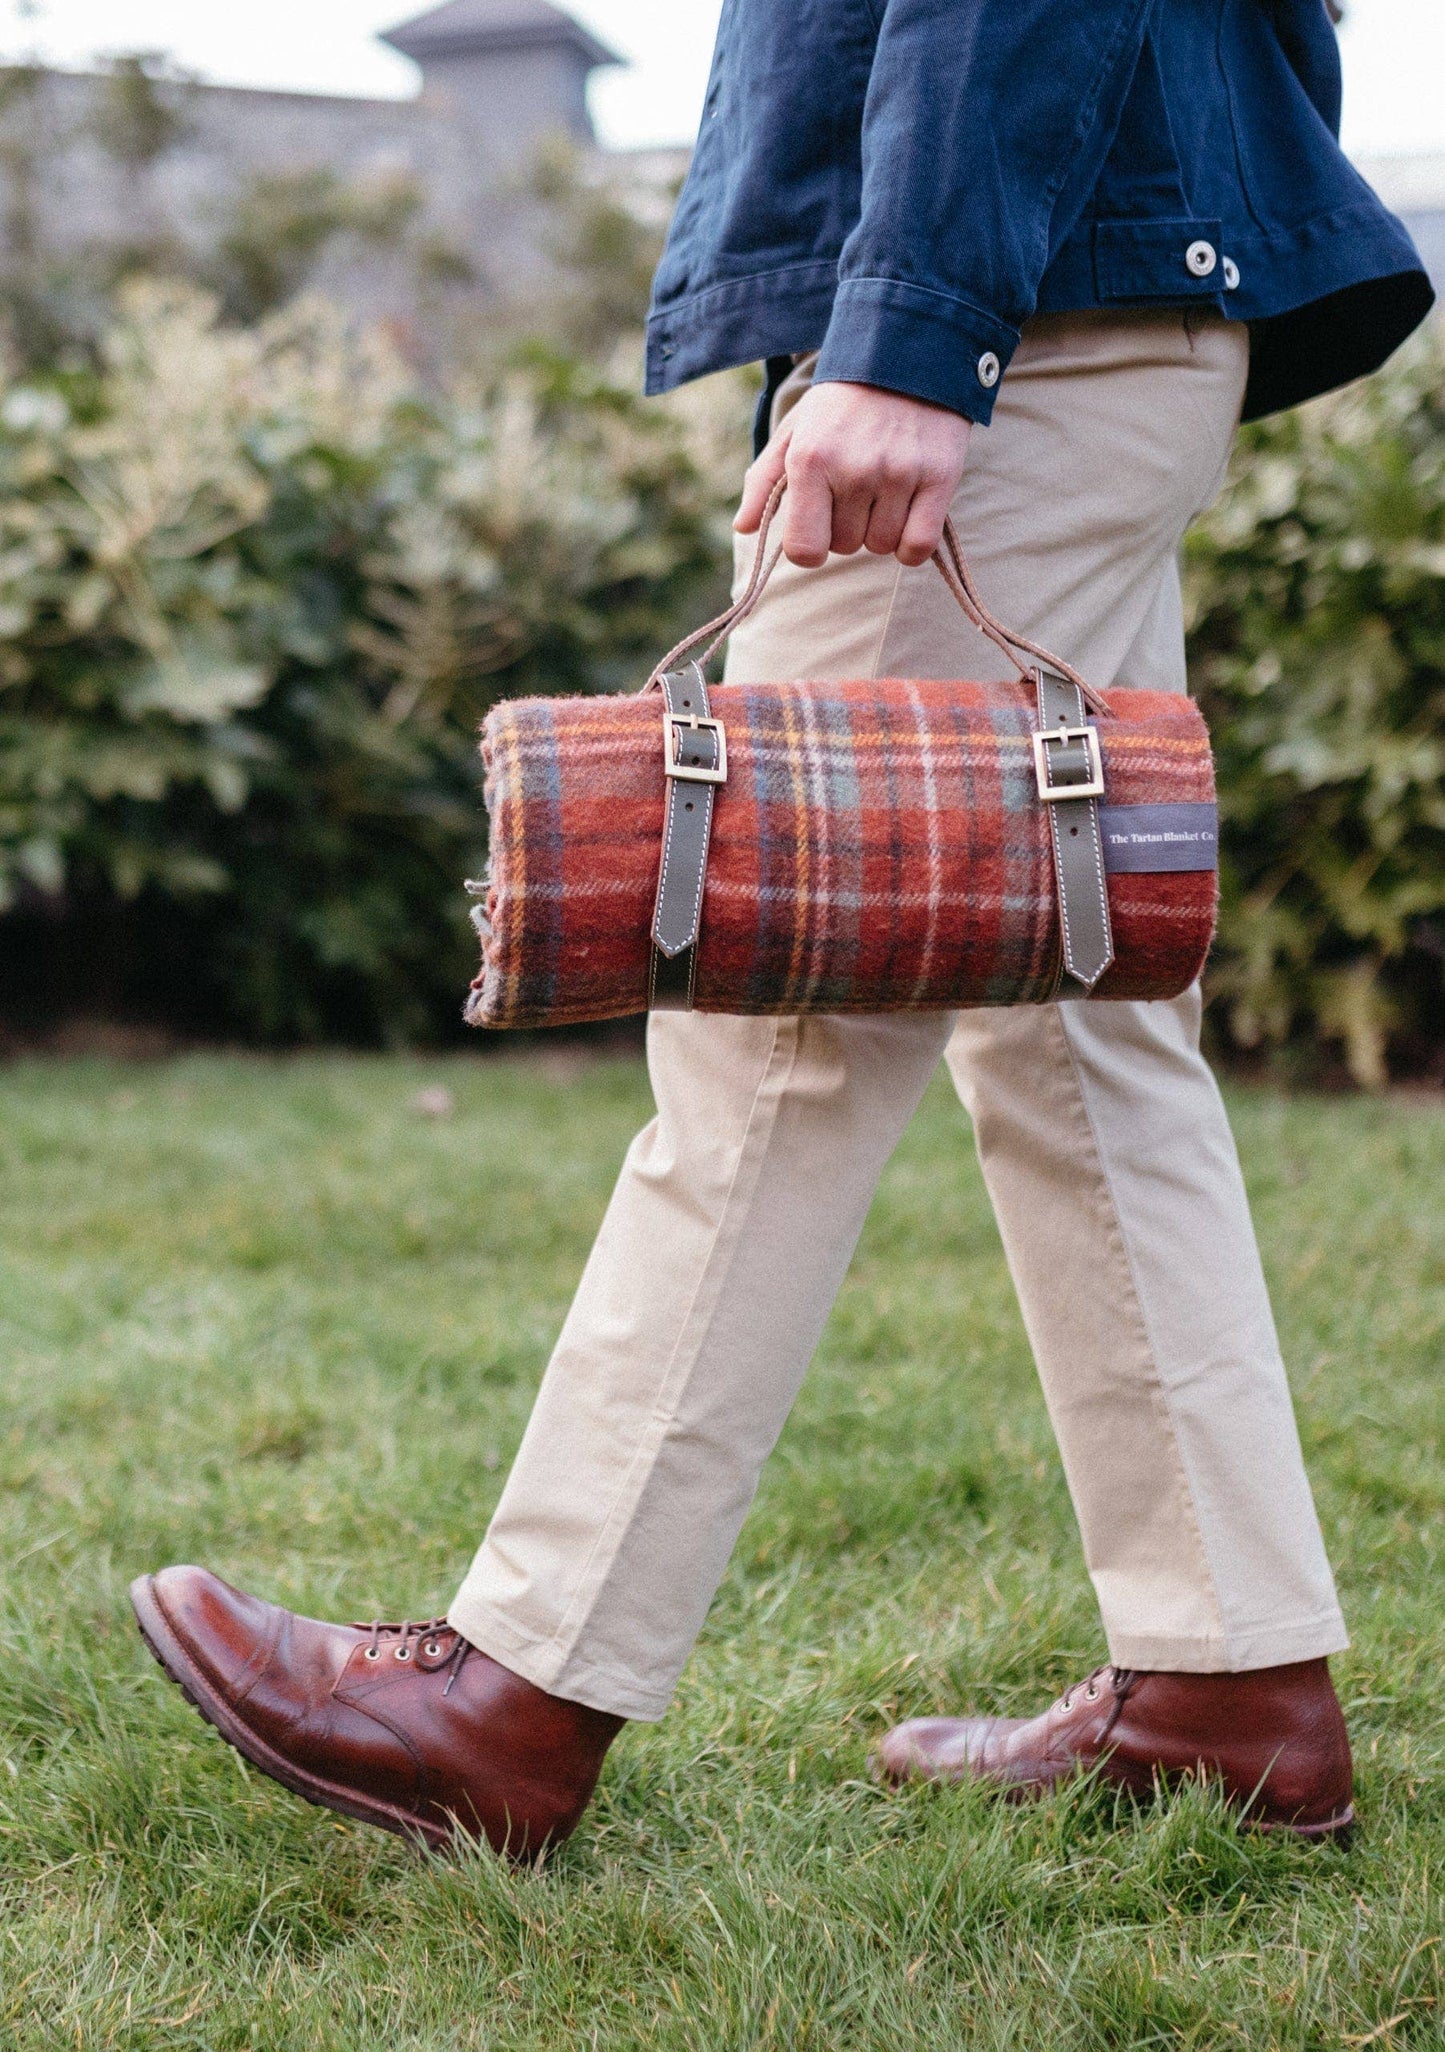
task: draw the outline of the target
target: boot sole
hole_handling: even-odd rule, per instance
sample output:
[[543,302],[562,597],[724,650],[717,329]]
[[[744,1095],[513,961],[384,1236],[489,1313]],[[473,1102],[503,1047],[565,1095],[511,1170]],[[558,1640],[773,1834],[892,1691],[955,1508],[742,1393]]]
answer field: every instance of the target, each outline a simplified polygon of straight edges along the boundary
[[154,1576],[140,1576],[130,1585],[129,1596],[142,1638],[160,1667],[190,1705],[250,1765],[304,1801],[388,1831],[434,1851],[445,1851],[453,1842],[452,1830],[420,1820],[393,1806],[323,1780],[300,1769],[273,1750],[246,1725],[205,1680],[174,1631],[153,1589]]
[[[1353,1803],[1340,1814],[1321,1823],[1301,1824],[1281,1819],[1264,1819],[1240,1812],[1236,1819],[1237,1830],[1290,1835],[1312,1842],[1332,1842],[1346,1847],[1354,1836],[1356,1821]],[[956,1783],[970,1778],[993,1790],[1011,1804],[1040,1799],[1051,1791],[1049,1785],[1023,1782],[1011,1783],[999,1782],[986,1775],[963,1775],[931,1776],[926,1774],[896,1775],[887,1770],[875,1754],[869,1754],[868,1775],[878,1785],[895,1791],[917,1780]],[[1147,1803],[1156,1800],[1160,1790],[1141,1791],[1125,1783],[1108,1783],[1131,1795],[1136,1802]]]
[[1346,1846],[1354,1836],[1356,1820],[1354,1808],[1351,1804],[1346,1810],[1336,1817],[1319,1824],[1305,1825],[1284,1821],[1241,1818],[1241,1828],[1269,1833],[1283,1832],[1309,1841],[1319,1842],[1330,1841]]

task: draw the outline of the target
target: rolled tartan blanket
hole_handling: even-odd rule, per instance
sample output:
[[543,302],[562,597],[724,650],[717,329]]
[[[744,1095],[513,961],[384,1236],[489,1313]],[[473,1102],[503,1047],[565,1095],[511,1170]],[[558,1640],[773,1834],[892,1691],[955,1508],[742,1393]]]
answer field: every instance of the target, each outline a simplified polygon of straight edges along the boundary
[[[701,690],[702,728],[725,733],[725,780],[674,766],[700,723],[653,694],[503,701],[486,718],[482,746],[491,837],[489,874],[478,916],[485,958],[465,1011],[470,1023],[499,1029],[556,1025],[628,1015],[647,1009],[655,970],[659,869],[669,804],[684,827],[705,796],[713,815],[696,880],[699,900],[687,1001],[700,1010],[742,1013],[856,1013],[1043,1002],[1056,995],[1159,999],[1180,994],[1200,972],[1212,937],[1216,902],[1214,777],[1207,732],[1197,708],[1183,695],[1124,690],[1101,694],[1077,682],[1097,741],[1103,794],[1056,807],[1048,801],[1096,786],[1054,786],[1037,744],[1044,701],[1037,672],[1000,683],[916,680],[719,685],[708,695],[696,665],[686,672]],[[1088,987],[1065,973],[1061,866],[1096,805],[1112,957]],[[1062,724],[1043,741],[1066,744],[1084,730]]]
[[[711,701],[727,732],[728,781],[717,802],[702,910],[694,1002],[697,1009],[746,1013],[863,1012],[1044,1001],[1059,982],[1060,919],[1045,810],[1034,787],[1032,692],[1023,684],[920,681],[718,686]],[[500,1028],[612,1018],[647,1009],[652,922],[662,837],[665,777],[657,700],[640,696],[502,702],[487,717],[483,745],[492,840],[485,908],[484,965],[466,1012],[471,1023]],[[1101,722],[1106,862],[1136,859],[1128,814],[1166,816],[1155,845],[1162,859],[1210,840],[1215,781],[1205,726],[1193,702],[1174,694],[1122,691],[1108,695],[1113,718]],[[1091,994],[1102,998],[1177,996],[1200,972],[1213,932],[1216,893],[1213,861],[1204,869],[1112,867],[1107,886],[1116,957]]]

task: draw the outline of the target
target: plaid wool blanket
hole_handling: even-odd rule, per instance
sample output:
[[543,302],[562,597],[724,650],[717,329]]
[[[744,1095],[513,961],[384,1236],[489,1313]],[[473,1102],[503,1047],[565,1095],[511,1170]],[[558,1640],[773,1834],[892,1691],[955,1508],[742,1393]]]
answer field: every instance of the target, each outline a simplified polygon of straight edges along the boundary
[[[887,680],[829,684],[719,685],[711,707],[726,729],[730,774],[718,792],[698,944],[696,1009],[739,1013],[870,1012],[1043,1002],[1055,993],[1060,967],[1059,917],[1045,809],[1037,791],[1031,745],[1036,705],[1027,684]],[[477,911],[485,958],[465,1011],[472,1024],[505,1029],[606,1019],[645,1010],[664,809],[662,700],[654,694],[501,702],[485,720],[482,747],[492,848],[484,901]],[[1180,994],[1200,972],[1213,933],[1217,877],[1211,866],[1147,868],[1128,861],[1107,878],[1116,959],[1091,996],[1156,999]],[[1201,818],[1215,799],[1208,735],[1197,708],[1181,695],[1121,690],[1106,696],[1112,716],[1099,720],[1109,811],[1116,821],[1181,806]]]

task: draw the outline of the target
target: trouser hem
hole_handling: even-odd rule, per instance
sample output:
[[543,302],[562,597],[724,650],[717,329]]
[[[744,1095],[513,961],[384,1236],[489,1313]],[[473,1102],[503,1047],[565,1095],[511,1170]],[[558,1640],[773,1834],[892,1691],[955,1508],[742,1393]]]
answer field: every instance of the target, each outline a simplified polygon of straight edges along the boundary
[[564,1654],[553,1641],[518,1629],[514,1623],[485,1602],[468,1596],[463,1589],[449,1609],[447,1622],[477,1649],[542,1690],[571,1702],[637,1722],[656,1722],[664,1715],[672,1699],[672,1687],[660,1691],[639,1683],[635,1677],[623,1675]]
[[1231,1673],[1251,1671],[1334,1655],[1347,1649],[1349,1640],[1341,1613],[1336,1609],[1287,1625],[1262,1625],[1224,1640],[1212,1638],[1177,1638],[1166,1635],[1108,1634],[1110,1660],[1115,1666],[1139,1670],[1184,1673]]

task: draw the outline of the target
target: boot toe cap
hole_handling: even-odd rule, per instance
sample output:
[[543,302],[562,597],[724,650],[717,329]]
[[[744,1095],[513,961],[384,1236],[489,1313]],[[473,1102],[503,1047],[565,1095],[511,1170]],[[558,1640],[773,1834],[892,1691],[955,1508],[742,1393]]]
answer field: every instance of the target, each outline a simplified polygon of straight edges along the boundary
[[936,1717],[909,1720],[888,1732],[876,1747],[875,1760],[882,1779],[899,1784],[909,1779],[958,1780],[970,1778],[981,1769],[986,1744],[998,1720]]
[[161,1656],[177,1652],[233,1700],[273,1647],[284,1613],[266,1602],[238,1590],[203,1568],[180,1564],[138,1579],[131,1587],[132,1602],[145,1636]]

